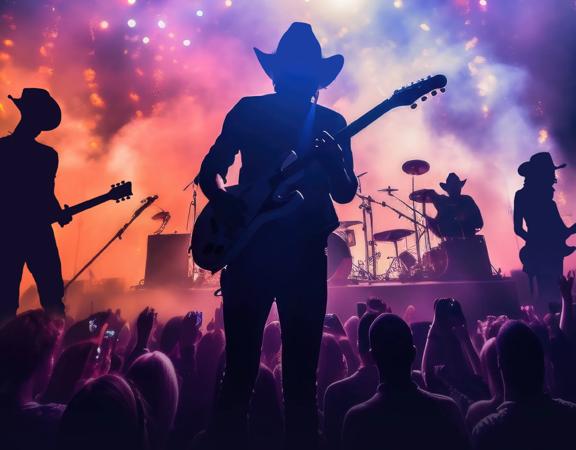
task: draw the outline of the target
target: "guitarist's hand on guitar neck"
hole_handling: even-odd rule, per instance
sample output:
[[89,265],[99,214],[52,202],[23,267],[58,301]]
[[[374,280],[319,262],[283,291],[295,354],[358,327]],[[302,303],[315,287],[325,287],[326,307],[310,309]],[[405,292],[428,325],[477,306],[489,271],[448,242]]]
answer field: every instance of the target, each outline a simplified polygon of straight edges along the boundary
[[314,142],[314,150],[319,160],[329,171],[338,170],[343,167],[344,162],[343,157],[343,152],[341,147],[327,131],[323,131],[320,137],[316,138]]
[[63,227],[68,224],[72,221],[72,214],[68,211],[69,207],[68,205],[64,205],[64,208],[59,211],[57,221],[60,226]]

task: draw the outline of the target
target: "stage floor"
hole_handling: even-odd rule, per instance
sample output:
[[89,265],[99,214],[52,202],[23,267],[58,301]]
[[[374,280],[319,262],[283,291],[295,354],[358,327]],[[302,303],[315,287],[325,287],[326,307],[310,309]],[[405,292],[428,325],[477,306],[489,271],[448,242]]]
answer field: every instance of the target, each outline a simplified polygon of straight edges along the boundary
[[[487,314],[505,314],[511,317],[518,317],[520,303],[517,283],[510,278],[487,281],[428,281],[404,283],[398,282],[383,282],[352,284],[337,286],[329,285],[327,312],[337,314],[344,320],[356,313],[356,303],[364,301],[372,297],[379,297],[388,304],[394,313],[402,316],[408,304],[415,307],[414,321],[427,321],[432,319],[434,299],[450,296],[460,301],[470,326],[474,326],[476,320],[485,318]],[[207,323],[213,318],[215,309],[221,304],[221,297],[214,296],[217,286],[187,288],[169,287],[161,288],[119,289],[114,292],[102,291],[96,286],[85,286],[76,292],[69,292],[66,299],[69,313],[76,318],[85,317],[93,311],[120,308],[125,318],[133,320],[144,307],[151,306],[155,308],[162,320],[194,310],[202,311],[204,315],[204,322]],[[276,317],[275,308],[272,309],[271,320]]]
[[342,317],[348,317],[356,312],[356,303],[364,301],[369,297],[379,297],[390,306],[394,314],[403,315],[407,306],[412,305],[416,308],[414,316],[414,321],[432,320],[434,299],[452,296],[460,302],[470,325],[478,319],[485,318],[487,314],[497,315],[505,314],[511,317],[518,317],[520,304],[516,284],[512,279],[496,279],[487,281],[428,281],[404,283],[398,282],[378,282],[369,284],[365,283],[355,285],[329,286],[328,311],[335,313]]

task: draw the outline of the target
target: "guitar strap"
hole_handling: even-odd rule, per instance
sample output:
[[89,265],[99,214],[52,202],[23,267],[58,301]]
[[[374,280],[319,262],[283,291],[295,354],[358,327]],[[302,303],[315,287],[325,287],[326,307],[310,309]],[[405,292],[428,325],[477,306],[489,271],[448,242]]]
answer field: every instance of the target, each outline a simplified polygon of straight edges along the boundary
[[319,94],[317,91],[314,96],[314,100],[310,104],[310,106],[305,118],[304,122],[298,141],[296,152],[299,156],[302,155],[311,150],[312,144],[313,135],[316,112],[316,108]]

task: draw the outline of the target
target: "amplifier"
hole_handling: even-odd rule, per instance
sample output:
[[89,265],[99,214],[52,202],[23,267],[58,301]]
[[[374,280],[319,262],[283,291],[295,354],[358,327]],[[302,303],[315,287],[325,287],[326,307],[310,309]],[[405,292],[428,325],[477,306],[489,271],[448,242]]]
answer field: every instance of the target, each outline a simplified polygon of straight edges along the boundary
[[148,236],[145,276],[144,282],[145,286],[158,286],[180,284],[184,284],[187,280],[189,276],[189,259],[188,250],[190,243],[190,234],[161,234]]

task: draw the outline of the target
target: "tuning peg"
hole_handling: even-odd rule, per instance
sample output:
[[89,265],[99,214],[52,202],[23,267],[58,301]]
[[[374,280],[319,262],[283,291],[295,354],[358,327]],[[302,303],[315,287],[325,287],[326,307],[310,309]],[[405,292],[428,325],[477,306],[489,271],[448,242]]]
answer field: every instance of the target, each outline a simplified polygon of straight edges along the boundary
[[125,182],[123,179],[120,184],[125,184]]
[[114,188],[116,186],[113,184],[112,183],[111,188]]
[[423,102],[427,100],[427,97],[425,96],[424,95],[421,99]]
[[432,96],[436,96],[437,95],[437,91],[436,90],[432,90],[431,93]]
[[121,201],[118,199],[117,198],[116,203],[119,203]]
[[440,90],[442,93],[446,92],[446,88],[440,88]]
[[417,104],[415,103],[410,106],[411,108],[412,109],[416,109],[417,108]]

